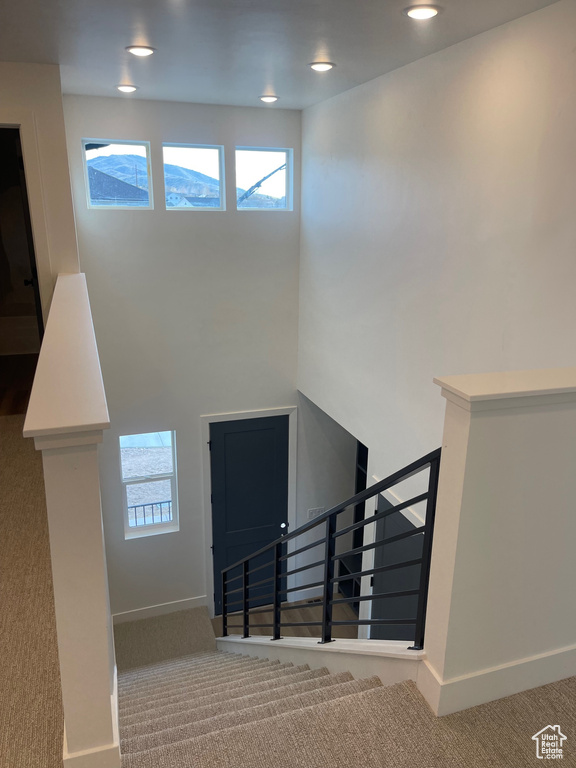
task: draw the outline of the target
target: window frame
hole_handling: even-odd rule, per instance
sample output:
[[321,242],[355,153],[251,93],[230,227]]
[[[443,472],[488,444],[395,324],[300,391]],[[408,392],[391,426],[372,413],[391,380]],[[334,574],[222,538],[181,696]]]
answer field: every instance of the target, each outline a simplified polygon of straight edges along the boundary
[[[171,432],[172,472],[138,476],[125,479],[123,473],[121,446],[120,438],[151,433],[133,433],[129,435],[121,435],[118,440],[119,450],[120,477],[122,486],[122,497],[125,540],[179,531],[179,513],[177,479],[177,469],[176,430],[156,430],[160,432]],[[171,484],[171,501],[172,521],[145,523],[141,526],[129,526],[128,487],[132,485],[149,483],[169,479]]]
[[[237,212],[254,212],[258,211],[273,212],[293,212],[293,156],[294,152],[293,148],[280,147],[244,146],[235,146],[234,163],[235,178],[234,191],[234,196]],[[239,207],[237,201],[238,196],[236,191],[238,190],[236,172],[236,153],[239,151],[283,152],[286,152],[286,206],[282,208]]]
[[[162,142],[162,161],[164,192],[164,206],[166,211],[176,211],[215,212],[226,211],[226,197],[224,145],[208,145],[193,143],[195,144],[176,142]],[[218,150],[219,163],[220,205],[219,207],[211,207],[193,206],[179,207],[175,206],[169,207],[166,204],[166,184],[164,166],[164,147],[175,147],[187,149],[214,149]]]
[[[153,181],[151,159],[151,142],[146,140],[86,138],[82,140],[82,156],[84,172],[87,207],[91,210],[99,210],[110,211],[114,210],[129,211],[148,211],[154,209]],[[108,205],[95,205],[91,202],[90,187],[86,154],[86,145],[93,143],[146,146],[146,161],[148,181],[148,194],[149,200],[148,205],[144,206]]]

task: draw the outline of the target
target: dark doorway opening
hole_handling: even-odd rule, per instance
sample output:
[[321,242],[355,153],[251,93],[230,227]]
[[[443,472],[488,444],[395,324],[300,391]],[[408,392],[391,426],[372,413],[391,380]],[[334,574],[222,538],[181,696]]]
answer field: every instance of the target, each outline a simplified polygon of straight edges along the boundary
[[43,324],[36,263],[19,128],[0,127],[0,414],[22,413],[26,410],[43,333]]

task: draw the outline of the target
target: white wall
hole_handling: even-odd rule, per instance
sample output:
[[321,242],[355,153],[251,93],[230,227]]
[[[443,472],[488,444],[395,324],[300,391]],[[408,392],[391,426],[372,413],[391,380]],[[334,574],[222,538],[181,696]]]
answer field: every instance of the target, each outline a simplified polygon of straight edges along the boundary
[[59,66],[0,62],[0,125],[20,127],[40,289],[45,318],[47,313],[57,275],[61,272],[79,272],[73,209],[71,196],[59,70]]
[[[297,344],[299,224],[300,112],[241,108],[65,96],[66,124],[82,269],[86,272],[112,425],[101,451],[102,492],[112,611],[118,613],[170,602],[204,597],[206,591],[202,489],[201,415],[294,405]],[[176,428],[178,456],[181,527],[180,532],[124,541],[122,519],[118,435]],[[87,210],[80,139],[86,137],[151,140],[155,211]],[[163,207],[162,142],[224,144],[228,193],[227,212],[167,211]],[[236,212],[234,204],[234,145],[294,147],[295,187],[295,212]]]
[[573,213],[576,196],[576,91],[574,87],[576,2],[566,0],[414,63],[304,111],[299,364],[299,389],[371,449],[370,471],[383,477],[441,444],[444,404],[432,382],[433,375],[575,365],[576,218]]

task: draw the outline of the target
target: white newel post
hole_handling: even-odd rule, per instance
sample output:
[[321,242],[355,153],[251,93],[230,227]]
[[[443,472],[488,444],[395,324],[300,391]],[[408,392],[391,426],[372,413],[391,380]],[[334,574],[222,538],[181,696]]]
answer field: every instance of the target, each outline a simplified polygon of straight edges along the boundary
[[425,644],[426,660],[419,671],[418,686],[436,713],[446,714],[576,674],[576,612],[572,609],[576,575],[576,368],[455,376],[435,379],[447,401],[430,581]]
[[97,447],[109,422],[84,275],[66,275],[58,278],[25,424],[24,436],[34,438],[36,448],[42,452],[49,530],[65,730],[63,757],[65,768],[120,768],[115,662],[102,523]]

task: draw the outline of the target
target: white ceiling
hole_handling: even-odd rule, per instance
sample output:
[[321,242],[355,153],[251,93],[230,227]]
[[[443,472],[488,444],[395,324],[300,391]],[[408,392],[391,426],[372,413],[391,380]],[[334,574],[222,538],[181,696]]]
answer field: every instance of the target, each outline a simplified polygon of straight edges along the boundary
[[[556,2],[552,0],[438,0],[444,11],[430,22],[415,22],[401,13],[410,0],[0,0],[0,61],[60,63],[64,93],[252,106],[262,106],[257,97],[269,91],[280,97],[274,108],[304,108],[424,56]],[[146,59],[138,59],[126,52],[124,47],[135,43],[152,45],[158,52]],[[317,59],[333,61],[338,65],[329,73],[317,74],[306,65]],[[136,95],[120,96],[114,86],[127,81],[140,86]]]

